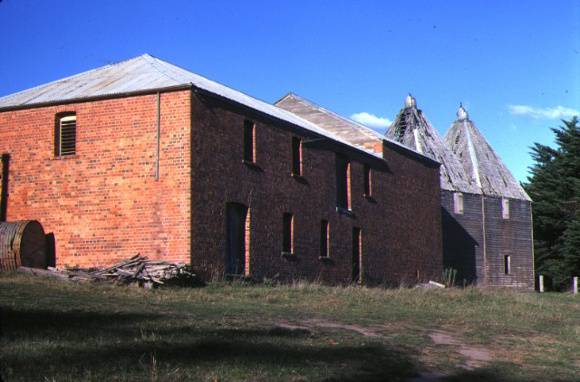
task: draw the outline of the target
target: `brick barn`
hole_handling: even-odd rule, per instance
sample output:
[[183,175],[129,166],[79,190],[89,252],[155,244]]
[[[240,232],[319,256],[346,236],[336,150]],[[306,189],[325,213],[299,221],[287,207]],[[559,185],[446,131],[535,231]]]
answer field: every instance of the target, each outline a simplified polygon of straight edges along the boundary
[[405,107],[401,110],[385,135],[434,159],[441,163],[441,194],[444,267],[457,269],[457,282],[472,283],[483,286],[512,287],[534,289],[533,245],[531,200],[471,120],[462,105],[459,109],[456,118],[443,140],[430,124],[411,95],[405,99]]
[[306,279],[337,283],[399,284],[439,278],[442,270],[441,196],[438,158],[430,157],[361,126],[321,108],[309,114],[295,111],[287,98],[274,106],[146,54],[0,98],[0,152],[4,155],[3,211],[8,221],[37,219],[54,238],[57,266],[105,266],[139,253],[152,258],[189,263],[205,276],[242,275],[258,278]]

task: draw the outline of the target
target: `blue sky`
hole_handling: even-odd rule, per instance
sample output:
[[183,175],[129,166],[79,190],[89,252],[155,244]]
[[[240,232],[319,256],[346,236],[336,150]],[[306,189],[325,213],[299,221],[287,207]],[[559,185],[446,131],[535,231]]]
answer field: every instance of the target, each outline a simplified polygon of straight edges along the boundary
[[378,123],[393,119],[402,106],[405,95],[410,91],[417,99],[418,105],[443,136],[453,120],[459,103],[463,102],[476,124],[518,179],[525,180],[530,161],[529,148],[535,141],[550,145],[553,141],[550,129],[580,111],[580,1],[574,1],[286,1],[46,1],[0,0],[0,95],[5,95],[82,71],[135,56],[146,52],[272,103],[290,90],[345,116],[366,113],[367,121]]

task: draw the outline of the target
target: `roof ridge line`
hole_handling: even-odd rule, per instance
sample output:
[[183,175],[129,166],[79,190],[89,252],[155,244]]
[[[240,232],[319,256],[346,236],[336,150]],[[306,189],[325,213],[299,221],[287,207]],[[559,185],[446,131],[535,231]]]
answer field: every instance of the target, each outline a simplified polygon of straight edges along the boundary
[[461,162],[457,156],[445,142],[444,138],[440,134],[438,130],[433,126],[421,109],[414,107],[404,107],[399,110],[396,117],[388,131],[389,137],[396,137],[395,131],[403,125],[407,125],[403,136],[401,136],[401,140],[394,138],[414,151],[422,150],[426,156],[430,157],[442,164],[440,174],[441,188],[446,189],[477,194],[481,193],[480,189],[476,186],[470,175],[464,169]]
[[521,185],[519,181],[515,178],[513,174],[505,164],[500,156],[496,153],[494,149],[488,141],[486,137],[476,127],[474,122],[468,119],[469,124],[474,131],[480,136],[489,149],[490,152],[496,160],[498,165],[506,172],[510,179],[510,182],[513,182],[520,192],[521,193],[531,199],[525,190]]
[[473,175],[475,179],[477,185],[480,189],[483,194],[483,190],[481,182],[481,176],[479,172],[479,160],[477,156],[477,152],[473,146],[473,142],[471,137],[471,133],[466,125],[465,121],[462,121],[462,124],[465,129],[466,136],[467,140],[469,154],[473,163]]
[[[228,89],[241,94],[252,99],[263,103],[269,106],[273,106],[280,110],[285,110],[278,107],[277,106],[257,97],[235,88],[233,86],[225,84],[217,80],[215,80],[206,76],[192,71],[186,68],[153,56],[146,54],[150,58],[162,63],[170,66],[185,72],[189,75],[191,75],[203,80],[204,81],[209,81]],[[165,75],[169,78],[178,82],[182,82],[171,77],[167,74],[163,72],[159,72],[164,75]],[[157,67],[154,68],[159,71]],[[191,84],[191,81],[187,82]]]
[[289,97],[295,96],[293,97],[300,99],[301,99],[301,97],[294,93],[290,91],[291,92],[288,92],[280,98],[272,103],[275,105],[285,99]]
[[[487,140],[486,138],[479,130],[471,119],[460,120],[456,119],[452,123],[445,135],[445,145],[457,156],[459,155],[454,151],[459,147],[465,147],[464,153],[466,153],[460,161],[463,166],[466,166],[466,161],[469,161],[472,168],[468,173],[475,182],[482,195],[486,196],[495,197],[514,198],[520,200],[531,200],[528,194]],[[465,136],[460,146],[456,146],[460,135]],[[455,143],[451,140],[455,136]]]
[[165,64],[174,65],[147,54],[144,54],[144,55],[140,57],[143,57],[148,60],[148,61],[154,69],[162,75],[173,81],[177,82],[177,83],[181,82],[181,81],[175,78],[170,75],[165,71],[164,71],[158,66],[158,62]]
[[382,139],[387,138],[382,135],[374,130],[360,123],[349,118],[343,116],[335,112],[324,107],[319,105],[319,104],[297,94],[290,91],[286,96],[282,97],[282,100],[288,96],[292,96],[296,98],[301,101],[309,103],[312,106],[323,111],[327,112],[332,115],[336,116],[336,117],[348,122],[354,124],[372,134],[375,138]]
[[[11,97],[36,89],[50,85],[59,82],[67,81],[77,77],[91,73],[95,71],[100,70],[129,61],[135,60],[146,55],[151,56],[146,53],[145,54],[116,62],[109,63],[103,66],[91,69],[72,75],[62,78],[54,80],[29,88],[13,93],[8,94],[0,97],[0,101],[7,97]],[[27,103],[36,98],[37,98],[43,94],[38,94],[33,97],[27,100]]]
[[[377,138],[384,142],[388,143],[409,151],[415,154],[436,162],[438,161],[425,154],[418,151],[412,147],[410,147],[394,139],[387,137],[386,134],[381,134],[351,119],[344,117],[337,113],[323,107],[312,101],[293,92],[289,92],[276,102],[278,102],[288,97],[294,97],[298,100],[308,103],[317,108],[336,116],[347,123],[355,125],[371,131],[375,134]],[[391,124],[391,126],[395,122],[396,118]],[[401,110],[397,116],[397,117],[401,114]]]

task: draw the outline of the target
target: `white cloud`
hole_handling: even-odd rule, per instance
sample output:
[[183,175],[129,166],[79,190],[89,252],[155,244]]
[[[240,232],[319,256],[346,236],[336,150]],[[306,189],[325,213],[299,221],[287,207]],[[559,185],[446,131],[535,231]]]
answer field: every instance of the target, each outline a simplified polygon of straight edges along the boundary
[[562,119],[569,118],[580,115],[580,111],[570,108],[564,107],[559,105],[554,107],[544,108],[540,108],[534,107],[527,105],[508,105],[509,110],[511,114],[515,115],[519,115],[528,116],[535,119]]
[[374,129],[385,128],[389,126],[393,122],[387,118],[380,117],[366,112],[361,112],[359,113],[355,113],[350,116],[351,119],[364,125]]

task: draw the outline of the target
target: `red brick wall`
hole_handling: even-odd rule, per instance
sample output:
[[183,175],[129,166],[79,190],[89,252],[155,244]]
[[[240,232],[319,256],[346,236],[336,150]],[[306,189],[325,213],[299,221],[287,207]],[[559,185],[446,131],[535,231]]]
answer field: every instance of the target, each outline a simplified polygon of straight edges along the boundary
[[[352,217],[336,212],[335,153],[328,149],[314,148],[306,142],[313,137],[306,132],[298,133],[277,122],[206,95],[198,94],[192,98],[192,165],[195,175],[192,180],[192,264],[206,275],[219,275],[223,273],[225,252],[225,207],[227,202],[238,202],[251,209],[250,267],[252,275],[257,278],[267,277],[320,279],[334,283],[350,281],[352,268],[352,227],[362,227],[364,281],[371,283],[415,282],[418,272],[420,279],[440,277],[442,264],[439,180],[439,168],[410,158],[385,146],[384,154],[389,167],[388,171],[373,170],[373,202],[363,197],[363,162],[359,159],[352,159]],[[245,117],[256,121],[256,161],[258,169],[243,163],[243,125]],[[284,212],[294,213],[295,223],[295,251],[298,261],[289,261],[281,257]],[[303,182],[291,176],[291,144],[293,136],[301,136],[306,143],[303,148]],[[330,263],[319,261],[321,219],[328,220],[330,227]]]
[[[0,153],[11,153],[8,211],[8,220],[37,219],[42,223],[46,232],[54,232],[56,239],[56,257],[58,266],[103,266],[139,253],[152,257],[185,262],[189,262],[190,224],[190,91],[161,93],[161,140],[160,181],[155,180],[156,139],[156,94],[13,111],[0,112]],[[60,159],[54,158],[54,134],[55,114],[67,111],[77,112],[77,155]]]
[[[353,217],[336,211],[335,147],[314,147],[307,142],[315,137],[258,114],[208,96],[179,91],[161,94],[161,180],[155,180],[156,136],[156,95],[146,95],[0,113],[0,151],[12,155],[8,220],[33,219],[40,220],[47,232],[55,232],[57,265],[103,266],[138,253],[167,260],[188,262],[208,276],[223,274],[225,253],[225,207],[227,202],[238,202],[250,207],[249,267],[251,275],[259,279],[266,277],[319,279],[333,283],[350,282],[352,270],[352,233],[354,226],[362,229],[364,281],[368,283],[395,283],[437,278],[441,272],[442,259],[438,168],[386,146],[383,151],[389,169],[379,169],[372,163],[373,201],[364,197],[363,175],[365,156],[351,157],[351,192]],[[54,159],[54,114],[73,110],[77,115],[77,155],[71,158]],[[282,217],[284,212],[293,213],[295,221],[294,246],[298,261],[289,261],[281,257],[282,243]],[[256,121],[256,168],[243,163],[243,122],[247,117]],[[291,176],[292,136],[303,137],[303,181]],[[330,262],[319,260],[321,219],[328,220],[330,228]]]

